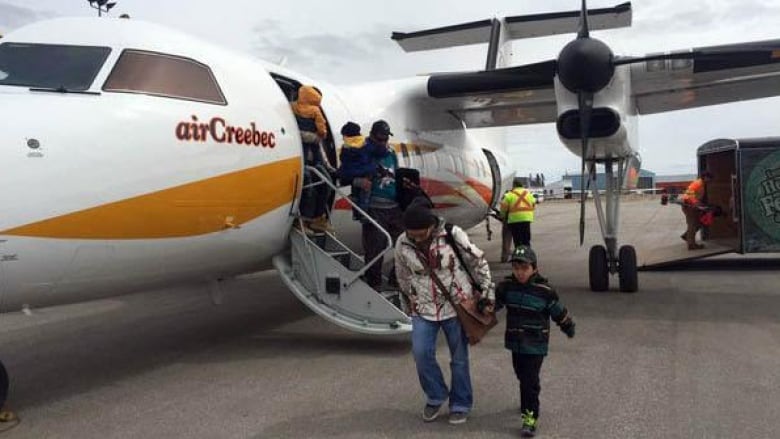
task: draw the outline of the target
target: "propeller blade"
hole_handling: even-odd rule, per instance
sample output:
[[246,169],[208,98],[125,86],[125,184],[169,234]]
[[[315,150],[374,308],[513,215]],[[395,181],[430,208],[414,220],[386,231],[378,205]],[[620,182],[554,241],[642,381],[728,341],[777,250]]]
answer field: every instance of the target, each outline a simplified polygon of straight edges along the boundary
[[582,3],[580,19],[580,28],[578,32],[577,37],[579,39],[585,38],[589,38],[589,29],[587,16],[588,14],[587,9],[586,0],[582,0]]
[[579,230],[580,245],[582,246],[584,241],[584,233],[585,223],[584,219],[585,213],[585,203],[587,199],[587,195],[585,175],[585,169],[586,159],[589,155],[589,134],[592,114],[593,100],[593,93],[584,91],[578,92],[578,101],[580,121],[580,133],[582,144],[581,169],[581,200]]

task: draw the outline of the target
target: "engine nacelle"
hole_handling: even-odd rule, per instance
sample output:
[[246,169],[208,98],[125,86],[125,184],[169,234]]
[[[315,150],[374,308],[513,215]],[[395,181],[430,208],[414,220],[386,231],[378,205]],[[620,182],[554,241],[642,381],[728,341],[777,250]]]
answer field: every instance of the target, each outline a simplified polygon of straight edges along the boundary
[[[623,68],[617,68],[609,84],[593,95],[593,104],[589,134],[590,144],[590,152],[589,157],[598,160],[636,155],[637,138],[636,123],[636,108],[631,104],[630,81],[630,70]],[[558,118],[556,126],[560,140],[575,155],[582,156],[580,114],[577,95],[564,87],[556,77],[555,82],[555,91],[558,104]]]

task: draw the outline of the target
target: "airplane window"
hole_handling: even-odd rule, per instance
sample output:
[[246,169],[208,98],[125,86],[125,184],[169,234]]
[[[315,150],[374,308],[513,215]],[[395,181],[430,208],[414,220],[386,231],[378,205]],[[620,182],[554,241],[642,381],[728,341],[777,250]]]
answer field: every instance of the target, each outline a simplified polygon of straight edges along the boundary
[[53,45],[41,44],[12,43],[0,43],[0,85],[20,86],[38,88],[63,89],[67,91],[83,91],[88,89],[111,51],[109,47]]
[[124,50],[110,74],[103,87],[103,91],[138,93],[224,105],[227,103],[209,67],[191,59],[165,54],[133,50]]

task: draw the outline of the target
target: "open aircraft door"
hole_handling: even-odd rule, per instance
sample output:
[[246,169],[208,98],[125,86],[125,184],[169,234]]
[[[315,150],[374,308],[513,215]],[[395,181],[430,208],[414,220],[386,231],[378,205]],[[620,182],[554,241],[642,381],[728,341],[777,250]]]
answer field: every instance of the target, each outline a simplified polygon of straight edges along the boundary
[[485,155],[489,165],[492,179],[492,195],[490,203],[490,207],[495,207],[499,202],[502,195],[502,178],[499,165],[495,156],[492,152],[486,149],[482,149]]

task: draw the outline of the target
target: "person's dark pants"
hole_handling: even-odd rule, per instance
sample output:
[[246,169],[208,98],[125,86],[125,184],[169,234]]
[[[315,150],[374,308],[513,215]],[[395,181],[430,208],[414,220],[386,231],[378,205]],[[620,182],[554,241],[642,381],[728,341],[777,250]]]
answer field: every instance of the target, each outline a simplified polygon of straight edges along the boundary
[[540,372],[544,357],[543,355],[522,354],[514,352],[512,353],[513,367],[520,384],[521,413],[525,413],[528,411],[532,412],[535,418],[538,418],[540,413],[539,400],[539,395],[541,390],[540,381]]
[[[370,222],[367,221],[362,224],[362,241],[364,252],[364,262],[368,263],[381,253],[384,248],[388,245],[385,235]],[[402,213],[399,207],[385,209],[377,209],[373,208],[369,209],[369,213],[374,220],[389,233],[392,239],[392,246],[403,231],[402,222]],[[381,287],[382,281],[382,266],[384,257],[382,257],[366,271],[366,282],[373,288],[377,290]],[[395,270],[392,269],[390,275],[390,283],[392,284],[395,280]]]
[[516,222],[509,224],[515,246],[524,245],[530,246],[531,236],[531,222]]
[[[300,211],[301,217],[311,220],[318,218],[326,213],[326,203],[328,202],[330,193],[334,191],[325,183],[320,184],[312,187],[306,188],[302,191],[300,205]],[[308,171],[304,171],[304,187],[310,184],[321,181],[318,176]],[[322,165],[318,165],[316,168],[326,176],[329,175]]]
[[512,254],[512,250],[514,238],[512,234],[511,230],[508,224],[504,221],[502,221],[501,232],[502,237],[501,262],[507,262]]

